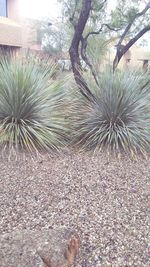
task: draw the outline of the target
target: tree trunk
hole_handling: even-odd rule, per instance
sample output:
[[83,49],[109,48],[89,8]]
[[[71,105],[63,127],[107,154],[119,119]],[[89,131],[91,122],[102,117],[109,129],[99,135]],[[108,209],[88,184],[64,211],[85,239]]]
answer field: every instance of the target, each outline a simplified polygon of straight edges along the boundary
[[79,52],[79,45],[83,37],[82,36],[85,26],[89,17],[91,8],[91,4],[92,0],[83,0],[82,7],[78,21],[76,27],[75,25],[75,30],[71,45],[69,51],[72,67],[73,72],[75,80],[82,94],[90,101],[95,101],[95,97],[90,90],[88,86],[81,73],[81,68]]

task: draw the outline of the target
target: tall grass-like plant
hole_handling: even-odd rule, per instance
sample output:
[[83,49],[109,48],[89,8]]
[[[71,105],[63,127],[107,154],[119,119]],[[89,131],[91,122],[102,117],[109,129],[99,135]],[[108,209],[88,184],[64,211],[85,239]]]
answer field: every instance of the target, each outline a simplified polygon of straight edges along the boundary
[[63,99],[62,82],[52,82],[48,79],[51,77],[51,73],[50,69],[48,70],[47,66],[40,68],[32,60],[28,61],[13,59],[9,61],[5,58],[1,58],[0,65],[0,144],[4,145],[4,144],[17,149],[21,148],[25,148],[30,151],[35,150],[48,149],[56,149],[65,144],[65,125],[62,106],[63,104]]
[[74,127],[74,142],[86,149],[100,150],[104,148],[116,151],[122,150],[135,153],[138,151],[144,152],[150,150],[150,78],[148,75],[138,74],[135,72],[129,73],[131,72],[118,73],[114,74],[107,70],[99,79],[99,88],[90,78],[88,82],[90,88],[95,95],[96,99],[95,103],[91,103],[79,93],[78,92],[74,98],[73,112],[72,115]]

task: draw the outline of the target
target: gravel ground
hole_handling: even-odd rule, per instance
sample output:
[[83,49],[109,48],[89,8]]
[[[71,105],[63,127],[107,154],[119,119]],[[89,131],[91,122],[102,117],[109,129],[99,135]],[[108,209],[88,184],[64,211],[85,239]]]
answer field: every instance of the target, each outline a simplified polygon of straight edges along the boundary
[[59,156],[50,156],[46,155],[33,159],[27,155],[23,158],[8,161],[3,157],[0,162],[1,177],[0,178],[0,232],[4,233],[19,229],[41,229],[53,228],[64,225],[77,230],[81,236],[81,240],[82,244],[79,257],[76,263],[75,267],[103,267],[112,266],[117,267],[132,266],[143,267],[150,266],[148,255],[149,254],[148,247],[150,224],[148,211],[149,207],[148,196],[149,198],[150,157],[146,160],[141,157],[137,161],[133,161],[126,156],[120,160],[113,158],[108,158],[105,153],[98,156],[93,156],[76,152],[64,152]]

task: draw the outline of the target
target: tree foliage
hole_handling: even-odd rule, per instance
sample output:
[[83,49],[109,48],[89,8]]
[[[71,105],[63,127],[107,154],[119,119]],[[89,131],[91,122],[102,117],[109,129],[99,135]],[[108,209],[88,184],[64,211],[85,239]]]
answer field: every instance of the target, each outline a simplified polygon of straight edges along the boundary
[[69,47],[71,41],[72,31],[68,26],[68,25],[67,21],[58,21],[52,24],[48,18],[43,21],[40,22],[38,28],[38,38],[42,45],[43,50],[47,52],[48,54],[52,55],[68,51]]
[[[75,79],[83,95],[85,95],[90,100],[95,101],[94,97],[83,78],[81,74],[81,70],[80,57],[84,60],[90,68],[93,75],[98,86],[98,81],[96,75],[96,73],[89,59],[87,54],[88,40],[90,36],[95,35],[101,34],[105,32],[106,37],[115,37],[119,40],[116,43],[116,55],[113,62],[113,70],[115,70],[120,60],[124,54],[128,51],[130,47],[138,41],[144,34],[150,30],[150,25],[149,20],[145,19],[145,17],[150,15],[150,1],[137,1],[133,0],[129,2],[128,0],[118,0],[114,9],[110,6],[107,0],[100,1],[92,0],[72,0],[74,1],[66,0],[59,0],[63,5],[63,9],[64,13],[71,23],[74,28],[74,33],[69,51],[72,64],[72,67]],[[87,34],[87,27],[92,28]],[[93,13],[95,16],[94,16],[95,20],[93,20]],[[99,14],[97,17],[95,14]]]
[[[115,37],[118,42],[116,40],[116,46],[118,46],[118,50],[117,52],[121,49],[121,45],[127,44],[129,40],[134,38],[136,35],[139,40],[149,29],[150,25],[149,21],[150,15],[150,1],[138,0],[118,0],[113,2],[105,0],[101,1],[93,0],[91,2],[91,8],[89,16],[83,33],[83,37],[87,34],[87,30],[90,24],[90,31],[95,34],[105,34],[105,36],[108,40],[111,37]],[[62,7],[63,13],[67,19],[71,22],[73,26],[76,26],[81,10],[82,4],[85,1],[79,0],[57,0],[62,3]],[[124,54],[124,51],[122,49],[121,54]],[[138,41],[135,38],[134,42]],[[139,32],[140,34],[137,36]]]

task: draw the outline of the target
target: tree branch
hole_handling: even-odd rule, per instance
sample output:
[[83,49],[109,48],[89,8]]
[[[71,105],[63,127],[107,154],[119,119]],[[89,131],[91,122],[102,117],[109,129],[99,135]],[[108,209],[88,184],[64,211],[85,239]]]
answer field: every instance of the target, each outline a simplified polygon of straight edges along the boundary
[[84,39],[86,39],[87,40],[90,35],[97,35],[101,32],[102,32],[104,26],[106,26],[109,30],[114,31],[116,32],[120,30],[120,28],[114,29],[116,28],[111,27],[109,24],[102,24],[99,30],[97,31],[92,31],[87,34]]
[[141,16],[145,14],[150,7],[150,1],[148,1],[148,2],[144,9],[140,12],[136,14],[136,18]]
[[123,47],[119,50],[118,48],[113,64],[113,70],[115,70],[119,63],[119,62],[124,54],[131,48],[129,47],[133,47],[131,46],[136,43],[138,39],[139,40],[146,32],[150,31],[150,25],[149,25],[145,27],[139,32],[139,33],[135,35],[135,37],[130,40],[126,45],[122,46]]
[[101,26],[101,28],[97,31],[92,31],[87,34],[84,39],[86,39],[87,40],[90,35],[98,35],[102,30],[103,26]]
[[127,26],[124,31],[120,38],[119,42],[118,42],[117,46],[121,45],[123,40],[124,40],[125,37],[128,32],[136,19],[143,15],[147,12],[150,7],[150,1],[149,1],[143,10],[135,15],[135,16]]
[[86,39],[82,37],[81,42],[81,56],[84,61],[89,67],[91,71],[97,85],[99,86],[99,84],[96,73],[91,62],[90,61],[86,53],[87,43],[87,39]]
[[69,19],[69,20],[73,25],[75,27],[74,19],[76,11],[77,5],[77,0],[75,0],[75,5],[74,10],[72,15]]
[[[108,26],[109,28],[109,25],[105,24],[104,23],[98,31],[93,31],[89,32],[83,39],[83,36],[81,36],[81,56],[83,60],[86,64],[87,65],[88,65],[90,69],[95,81],[98,86],[99,86],[99,84],[96,73],[91,62],[90,61],[90,60],[87,55],[86,51],[87,45],[88,45],[87,40],[90,35],[99,34],[102,30],[103,26]],[[108,0],[104,0],[101,4],[100,10],[101,9],[102,9],[104,5],[107,1]],[[91,5],[91,10],[93,10],[92,7]]]
[[118,31],[122,29],[120,28],[114,28],[108,24],[107,25],[106,23],[102,25],[106,26],[109,30],[117,32]]

